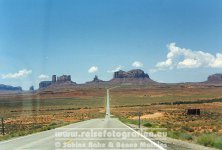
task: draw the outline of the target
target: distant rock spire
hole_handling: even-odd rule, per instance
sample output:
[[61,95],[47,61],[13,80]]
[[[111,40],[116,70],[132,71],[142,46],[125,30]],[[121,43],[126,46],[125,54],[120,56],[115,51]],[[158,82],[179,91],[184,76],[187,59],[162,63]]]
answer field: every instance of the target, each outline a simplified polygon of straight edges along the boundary
[[56,83],[57,79],[56,81],[56,75],[52,75],[52,83]]
[[34,91],[34,86],[32,86],[34,85],[30,86],[29,91]]
[[71,80],[71,75],[65,75],[59,76],[57,77],[56,75],[52,75],[52,80],[50,81],[41,81],[39,84],[39,89],[45,88],[53,84],[60,83],[73,83]]
[[99,80],[97,75],[96,74],[93,80],[94,82],[98,82]]

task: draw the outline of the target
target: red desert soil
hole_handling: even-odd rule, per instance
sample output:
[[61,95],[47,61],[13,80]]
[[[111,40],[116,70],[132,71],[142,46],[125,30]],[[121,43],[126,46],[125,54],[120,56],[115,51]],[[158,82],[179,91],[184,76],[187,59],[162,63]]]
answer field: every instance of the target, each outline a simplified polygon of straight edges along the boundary
[[[153,114],[146,114],[141,116],[141,119],[146,119],[159,118],[164,116],[164,114],[160,112],[157,112]],[[139,118],[136,116],[135,117],[131,117],[130,119],[134,119],[135,120]]]

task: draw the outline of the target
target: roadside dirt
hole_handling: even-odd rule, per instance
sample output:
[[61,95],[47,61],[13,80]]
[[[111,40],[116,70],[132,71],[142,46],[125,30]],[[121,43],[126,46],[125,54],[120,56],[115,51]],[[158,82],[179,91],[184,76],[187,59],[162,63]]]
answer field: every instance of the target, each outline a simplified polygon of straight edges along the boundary
[[[167,145],[166,149],[169,150],[218,150],[218,149],[207,147],[200,145],[184,141],[182,141],[180,140],[167,137],[156,137],[152,136],[149,134],[150,135],[149,138],[153,141],[157,143],[162,143],[163,145]],[[131,126],[129,127],[136,129],[134,130],[138,130],[138,126],[133,124],[128,124],[128,126]],[[146,127],[142,127],[142,130],[137,132],[143,132],[147,129],[149,128]]]

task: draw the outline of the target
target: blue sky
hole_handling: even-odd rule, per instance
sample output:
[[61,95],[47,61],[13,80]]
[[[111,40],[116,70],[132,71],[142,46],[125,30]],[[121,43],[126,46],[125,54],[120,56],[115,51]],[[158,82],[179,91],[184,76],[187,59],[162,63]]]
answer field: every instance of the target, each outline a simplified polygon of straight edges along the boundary
[[60,75],[65,74],[71,74],[72,80],[78,83],[83,83],[92,79],[96,73],[102,80],[108,80],[112,78],[112,71],[120,69],[127,70],[137,68],[141,68],[150,75],[153,80],[164,82],[179,82],[202,81],[206,79],[209,74],[222,72],[222,1],[218,0],[152,0],[0,0],[0,83],[21,86],[25,89],[32,85],[38,88],[38,82],[42,80],[46,80],[50,79],[52,74]]

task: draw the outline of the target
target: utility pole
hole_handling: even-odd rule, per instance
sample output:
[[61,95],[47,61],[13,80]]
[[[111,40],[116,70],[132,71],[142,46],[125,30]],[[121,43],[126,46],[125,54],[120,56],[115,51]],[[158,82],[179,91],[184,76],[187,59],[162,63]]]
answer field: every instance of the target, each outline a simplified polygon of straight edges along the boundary
[[2,124],[2,134],[5,135],[4,126],[4,120],[2,116],[1,120]]
[[138,115],[139,117],[138,124],[140,130],[141,126],[141,117],[140,119],[141,115],[141,113],[140,111]]

